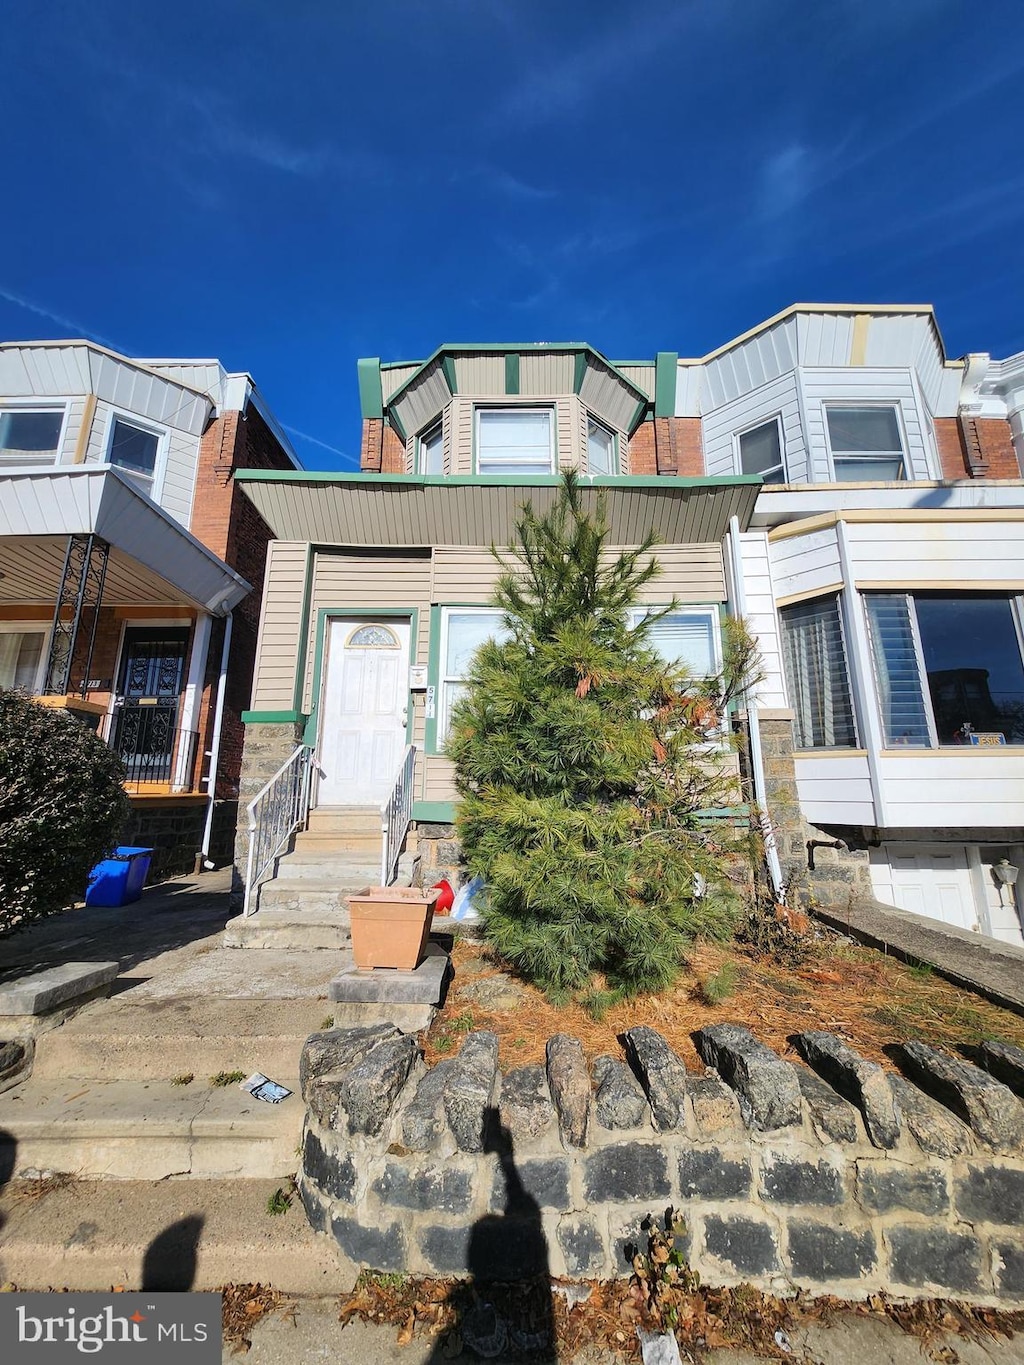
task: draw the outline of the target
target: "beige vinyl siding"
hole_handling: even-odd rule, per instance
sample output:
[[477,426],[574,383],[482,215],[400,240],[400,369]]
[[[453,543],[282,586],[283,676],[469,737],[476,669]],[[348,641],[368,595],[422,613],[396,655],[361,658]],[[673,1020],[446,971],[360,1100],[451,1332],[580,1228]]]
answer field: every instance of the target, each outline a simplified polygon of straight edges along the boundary
[[394,404],[394,408],[407,434],[418,432],[442,410],[450,398],[450,392],[439,361],[435,361],[407,388]]
[[[510,396],[507,401],[484,400],[487,406],[514,407],[553,407],[558,469],[583,468],[585,446],[586,413],[577,397],[571,393],[554,397],[553,404],[551,395],[524,394]],[[475,412],[480,400],[461,396],[452,400],[449,420],[446,426],[446,472],[459,475],[474,474],[474,434]]]
[[553,353],[530,352],[520,355],[520,397],[534,397],[568,395],[574,392],[575,354],[570,352]]
[[653,398],[655,390],[656,366],[652,364],[617,364],[616,369],[628,380],[639,387],[649,397]]
[[387,403],[395,392],[405,383],[409,380],[419,367],[415,364],[397,366],[381,367],[381,385],[383,402]]
[[299,658],[307,550],[309,546],[302,542],[271,541],[269,545],[253,684],[251,710],[291,710],[294,704],[295,661]]
[[505,355],[501,353],[480,352],[459,355],[454,358],[457,390],[459,394],[469,396],[503,396],[505,392]]
[[446,451],[446,470],[450,475],[469,475],[473,473],[473,437],[474,403],[470,399],[455,398],[450,405],[449,438],[449,447]]
[[457,800],[454,778],[454,763],[441,756],[426,756],[424,767],[421,800],[432,802],[453,802]]
[[621,379],[603,366],[598,368],[591,363],[587,367],[580,390],[580,400],[604,422],[618,431],[627,429],[638,406],[639,398]]
[[574,398],[563,398],[556,401],[556,414],[555,412],[557,462],[559,470],[580,469],[583,463],[579,441],[580,431],[578,416],[579,402]]

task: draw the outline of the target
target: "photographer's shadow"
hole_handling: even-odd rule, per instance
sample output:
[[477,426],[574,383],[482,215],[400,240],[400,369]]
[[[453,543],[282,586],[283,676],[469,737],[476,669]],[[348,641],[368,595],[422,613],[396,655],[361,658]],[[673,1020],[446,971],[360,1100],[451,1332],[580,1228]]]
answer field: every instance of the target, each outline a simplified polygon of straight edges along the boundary
[[[501,1123],[497,1108],[484,1111],[484,1152],[496,1154],[505,1187],[503,1212],[483,1216],[472,1225],[467,1248],[468,1281],[456,1287],[450,1298],[458,1313],[457,1330],[465,1347],[476,1356],[491,1359],[528,1354],[539,1361],[556,1361],[557,1353],[547,1242],[543,1232],[540,1205],[525,1187],[515,1163],[512,1136]],[[450,1362],[451,1336],[431,1354],[430,1362]]]

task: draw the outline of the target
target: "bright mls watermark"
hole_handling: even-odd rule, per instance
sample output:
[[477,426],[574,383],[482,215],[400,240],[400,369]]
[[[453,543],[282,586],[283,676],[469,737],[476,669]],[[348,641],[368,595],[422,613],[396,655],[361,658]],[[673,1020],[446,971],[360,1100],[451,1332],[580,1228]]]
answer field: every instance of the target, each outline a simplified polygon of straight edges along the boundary
[[222,1358],[222,1297],[215,1293],[141,1293],[0,1293],[0,1359],[7,1365],[22,1365],[22,1361],[58,1365],[88,1357],[106,1360],[160,1362],[186,1362],[190,1365],[219,1365]]

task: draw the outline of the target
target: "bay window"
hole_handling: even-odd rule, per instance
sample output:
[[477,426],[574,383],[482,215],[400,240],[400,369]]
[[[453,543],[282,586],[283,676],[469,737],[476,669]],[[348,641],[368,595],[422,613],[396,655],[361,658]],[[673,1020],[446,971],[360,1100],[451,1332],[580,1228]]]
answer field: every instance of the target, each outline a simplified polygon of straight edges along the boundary
[[476,453],[477,473],[483,475],[550,475],[553,471],[554,457],[553,430],[553,411],[549,408],[513,408],[509,409],[479,408],[476,412]]
[[503,641],[509,633],[504,621],[504,613],[498,609],[473,607],[443,608],[441,615],[441,641],[437,731],[437,747],[441,748],[448,733],[454,704],[466,691],[468,674],[473,657],[482,644],[489,640]]
[[790,700],[795,714],[794,738],[797,749],[856,748],[857,741],[847,664],[845,641],[838,594],[789,605],[780,609],[784,666]]
[[1019,608],[1015,599],[1003,594],[925,593],[867,593],[864,598],[885,744],[889,747],[934,747],[950,745],[1024,743],[1024,665]]

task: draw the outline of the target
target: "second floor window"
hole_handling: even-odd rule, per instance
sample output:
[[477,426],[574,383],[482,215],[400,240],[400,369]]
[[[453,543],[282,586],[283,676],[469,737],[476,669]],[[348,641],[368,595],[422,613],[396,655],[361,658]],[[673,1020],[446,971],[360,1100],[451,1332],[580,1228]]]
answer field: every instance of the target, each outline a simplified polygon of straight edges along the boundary
[[151,495],[160,439],[156,433],[133,425],[121,419],[115,419],[108,459],[110,463],[127,473],[145,494]]
[[553,472],[553,415],[551,409],[492,409],[482,408],[477,410],[477,472],[482,475],[545,475]]
[[904,452],[899,421],[894,406],[841,407],[829,405],[826,409],[828,436],[835,478],[841,482],[887,482],[905,479]]
[[738,438],[740,473],[749,475],[758,474],[766,484],[779,484],[787,482],[780,423],[777,417],[741,433]]
[[11,409],[0,413],[0,464],[15,466],[20,465],[47,465],[55,463],[59,448],[64,416],[63,409],[32,411]]
[[424,475],[444,475],[444,448],[442,423],[439,422],[420,436],[418,446],[418,460],[417,473]]
[[590,475],[613,475],[618,473],[616,455],[616,439],[613,432],[591,417],[588,421],[587,430],[587,470]]

